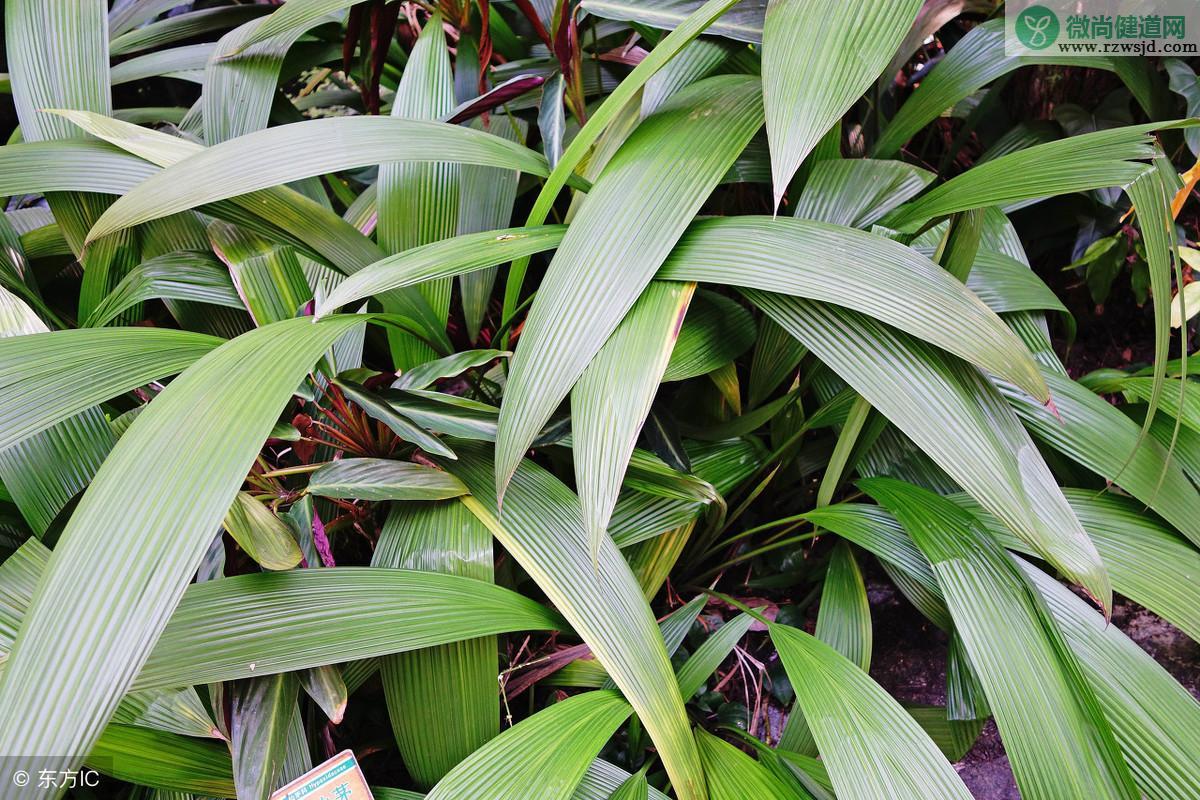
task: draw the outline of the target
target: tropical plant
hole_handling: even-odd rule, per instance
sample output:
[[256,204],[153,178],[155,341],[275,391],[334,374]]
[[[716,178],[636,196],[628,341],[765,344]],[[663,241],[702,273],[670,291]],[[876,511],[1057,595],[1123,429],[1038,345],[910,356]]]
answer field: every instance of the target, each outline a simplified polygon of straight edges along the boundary
[[[1176,152],[1196,131],[1183,119],[1185,65],[1106,57],[1071,63],[1116,74],[1149,123],[1018,127],[964,165],[959,152],[1011,73],[1052,59],[1006,56],[991,4],[910,0],[285,1],[5,0],[6,88],[20,121],[0,159],[0,564],[0,761],[6,769],[68,771],[86,764],[130,786],[127,796],[264,798],[341,748],[356,749],[379,798],[471,798],[970,798],[953,763],[993,718],[1026,800],[1200,797],[1200,703],[1107,618],[1123,596],[1200,641],[1200,403],[1185,358],[1169,361],[1172,286],[1180,287]],[[1154,317],[1153,363],[1069,377],[1049,332],[1067,309],[1033,270],[1009,213],[1056,196],[1101,192],[1111,213],[1088,236],[1116,235],[1129,209]],[[946,644],[945,704],[906,706],[872,678],[872,580],[891,584]],[[783,730],[765,731],[728,694],[757,664],[789,707]],[[939,169],[916,165],[932,128],[958,125]],[[949,24],[961,37],[930,71],[923,44]],[[0,798],[29,791],[2,780]]]

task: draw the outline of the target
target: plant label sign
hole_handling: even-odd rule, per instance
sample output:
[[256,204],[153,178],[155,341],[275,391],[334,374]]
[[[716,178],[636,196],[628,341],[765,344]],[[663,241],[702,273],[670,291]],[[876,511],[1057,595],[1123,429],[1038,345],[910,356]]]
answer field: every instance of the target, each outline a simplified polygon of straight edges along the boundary
[[373,796],[352,751],[347,749],[272,793],[269,800],[373,800]]

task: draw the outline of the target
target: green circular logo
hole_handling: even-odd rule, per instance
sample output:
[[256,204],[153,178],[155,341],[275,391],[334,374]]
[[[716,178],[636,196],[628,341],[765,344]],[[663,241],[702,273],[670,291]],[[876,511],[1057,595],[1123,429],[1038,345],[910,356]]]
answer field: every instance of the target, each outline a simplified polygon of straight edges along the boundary
[[1057,38],[1060,28],[1057,16],[1053,11],[1043,6],[1035,5],[1027,8],[1018,15],[1015,26],[1017,37],[1022,44],[1033,50],[1042,50],[1051,45]]

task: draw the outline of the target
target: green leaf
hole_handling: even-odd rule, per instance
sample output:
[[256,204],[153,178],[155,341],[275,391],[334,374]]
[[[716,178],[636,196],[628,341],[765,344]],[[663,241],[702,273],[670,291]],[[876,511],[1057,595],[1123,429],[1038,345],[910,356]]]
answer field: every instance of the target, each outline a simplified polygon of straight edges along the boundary
[[[685,18],[681,18],[673,31],[658,44],[620,83],[590,116],[587,122],[573,138],[536,198],[527,220],[527,226],[541,225],[545,222],[560,191],[568,184],[577,167],[592,154],[592,150],[611,123],[622,118],[633,119],[637,94],[649,80],[685,47],[733,6],[737,0],[709,0]],[[507,322],[517,307],[528,259],[524,257],[513,263],[504,294],[503,319]]]
[[118,779],[163,790],[226,797],[235,797],[235,791],[230,753],[224,744],[190,738],[139,727],[113,724],[105,728],[84,762],[94,769]]
[[[205,149],[153,175],[114,203],[88,234],[89,241],[130,226],[198,206],[330,172],[394,161],[424,162],[447,161],[520,170],[531,174],[546,175],[545,159],[532,151],[487,133],[444,123],[385,117],[361,116],[310,120],[249,133]],[[306,152],[306,159],[293,158],[296,152]]]
[[402,414],[397,412],[391,405],[359,386],[345,381],[335,380],[335,384],[349,400],[360,406],[367,415],[385,425],[402,440],[415,444],[427,452],[451,458],[455,457],[454,453],[435,436],[429,433]]
[[288,525],[262,503],[247,492],[238,492],[223,521],[223,527],[238,544],[256,563],[269,570],[286,570],[297,566],[304,557]]
[[511,485],[503,516],[499,516],[493,487],[493,465],[486,445],[454,442],[461,460],[446,466],[466,483],[472,494],[462,501],[475,513],[571,623],[625,695],[649,733],[681,798],[703,798],[703,777],[681,698],[657,626],[627,563],[614,545],[604,540],[594,561],[578,498],[558,480],[529,461],[523,462]]
[[1019,200],[1130,184],[1149,169],[1137,160],[1157,157],[1150,132],[1167,124],[1150,124],[1100,131],[1033,146],[978,165],[901,207],[884,218],[881,224],[906,232],[915,232],[929,220],[959,211],[1009,203]]
[[[1200,545],[1200,495],[1175,461],[1171,460],[1166,447],[1151,439],[1142,438],[1137,424],[1103,399],[1074,381],[1047,371],[1045,376],[1055,399],[1056,414],[1000,387],[1026,427],[1041,441],[1121,487],[1159,513],[1193,542]],[[1136,379],[1146,382],[1148,388],[1153,379]]]
[[[639,23],[652,27],[671,30],[680,27],[699,4],[693,0],[582,0],[582,6],[591,13],[606,19]],[[746,2],[732,3],[725,13],[706,27],[709,34],[751,43],[761,43],[765,3],[761,0]]]
[[735,301],[711,291],[701,291],[688,308],[664,374],[663,382],[678,381],[710,373],[741,355],[752,345],[757,333],[753,316]]
[[[1145,510],[1143,505],[1129,498],[1079,489],[1065,489],[1064,493],[1105,563],[1116,591],[1175,625],[1194,640],[1200,641],[1200,587],[1194,578],[1200,571],[1200,553]],[[1012,536],[993,517],[964,496],[952,496],[952,500],[970,511],[1005,547],[1029,554],[1029,546]]]
[[844,541],[835,546],[825,578],[814,635],[857,664],[865,671],[869,671],[872,646],[872,633],[870,611],[864,581],[851,547]]
[[833,306],[758,292],[747,292],[750,299],[801,341],[913,441],[969,493],[1097,600],[1106,609],[1111,608],[1111,586],[1098,554],[1071,511],[1050,472],[1023,427],[993,385],[977,371],[933,349],[850,311]]
[[296,255],[290,248],[274,244],[253,233],[221,221],[215,221],[208,226],[208,233],[214,252],[228,268],[238,293],[256,324],[260,326],[292,318],[298,315],[301,306],[311,300],[313,294]]
[[302,686],[311,699],[318,705],[335,726],[341,722],[347,706],[349,692],[340,671],[332,665],[323,665],[300,671],[298,675]]
[[706,198],[760,125],[761,100],[756,79],[740,76],[719,76],[687,87],[641,123],[612,159],[578,211],[542,281],[515,352],[501,410],[497,449],[496,483],[500,496],[528,446],[639,296]]
[[818,161],[813,168],[795,205],[793,216],[850,227],[867,229],[889,212],[920,192],[936,177],[934,173],[900,161],[834,158]]
[[456,497],[465,494],[467,490],[463,483],[452,475],[442,470],[410,462],[373,458],[350,458],[334,461],[312,473],[308,487],[310,493],[323,497],[372,500],[438,500]]
[[[0,449],[0,481],[30,527],[39,535],[44,534],[59,513],[89,482],[112,446],[114,438],[99,409],[87,403],[60,419],[39,427]],[[24,302],[4,288],[0,288],[0,343],[12,342],[26,344],[32,339],[41,340],[50,335],[45,325]],[[17,417],[16,423],[48,403],[45,395],[30,396],[24,393],[37,389],[27,374],[15,388],[17,407],[4,409]],[[61,372],[64,364],[59,360],[52,365],[57,380],[70,386],[79,376]],[[29,369],[28,360],[41,360],[27,356],[9,366],[19,371]],[[9,352],[28,349],[18,345],[7,347]]]
[[779,207],[791,178],[816,144],[873,83],[902,40],[920,9],[920,0],[772,0],[768,3],[763,29],[762,59],[763,89],[767,133],[770,144],[775,210]]
[[768,629],[795,691],[799,708],[803,708],[839,800],[877,800],[882,797],[917,800],[951,797],[967,800],[972,796],[943,755],[907,712],[861,669],[827,645],[799,630],[772,622]]
[[[419,163],[380,163],[376,186],[378,210],[377,236],[381,248],[389,255],[453,236],[457,232],[461,175],[460,164],[447,162]],[[454,80],[441,14],[434,13],[425,23],[407,61],[392,103],[391,117],[418,120],[436,120],[448,114],[455,107]],[[407,368],[430,358],[430,348],[411,338],[389,332],[393,355],[399,368]],[[447,279],[435,279],[418,287],[443,327],[448,317],[452,282]]]
[[0,448],[11,446],[99,403],[142,385],[180,372],[223,343],[222,339],[192,332],[157,328],[110,328],[55,331],[0,339]]
[[425,800],[472,800],[484,796],[498,800],[518,800],[529,797],[531,789],[546,800],[567,800],[604,743],[630,714],[631,708],[616,691],[596,691],[572,697],[554,704],[512,727],[473,753],[439,782],[427,796]]
[[[1043,378],[1025,346],[993,312],[936,264],[906,246],[868,233],[818,222],[785,218],[737,217],[699,221],[691,226],[658,273],[657,279],[687,280],[727,284],[835,303],[875,317],[1017,383],[1040,401],[1049,397]],[[960,330],[971,329],[972,336],[962,336]]]
[[652,281],[582,374],[571,395],[573,452],[577,489],[594,557],[603,539],[639,433],[652,404],[694,289],[694,285]]
[[1200,789],[1200,771],[1193,756],[1200,741],[1200,703],[1140,647],[1064,587],[1037,568],[1017,560],[1037,588],[1058,625],[1076,655],[1088,682],[1104,709],[1138,787],[1152,800],[1167,800],[1195,795]]
[[745,798],[761,798],[765,800],[796,800],[797,795],[759,763],[735,747],[700,728],[696,728],[695,733],[698,747],[709,785],[709,797],[713,800],[741,800]]
[[370,658],[517,630],[566,630],[562,618],[535,602],[501,587],[463,577],[405,570],[339,567],[246,575],[209,581],[189,587],[133,687],[138,689],[218,682]]
[[234,775],[237,797],[249,800],[266,800],[276,788],[290,779],[284,773],[284,757],[286,750],[288,729],[297,710],[298,680],[288,672],[253,678],[233,688],[229,718]]
[[566,232],[566,225],[549,225],[532,228],[516,228],[467,234],[415,248],[380,260],[344,280],[316,305],[316,317],[322,317],[341,307],[388,290],[414,285],[432,279],[462,274],[504,263],[522,255],[532,254],[557,247]]
[[888,478],[860,480],[860,486],[893,512],[931,561],[956,625],[988,698],[1023,798],[1135,798],[1139,796],[1113,735],[1081,670],[1046,610],[1009,556],[986,534],[970,514],[928,490]]
[[[500,706],[497,678],[497,640],[489,636],[384,657],[380,663],[384,692],[394,734],[406,767],[419,785],[432,787],[458,764],[499,734]],[[394,503],[382,530],[371,562],[375,566],[434,571],[491,582],[494,576],[491,532],[458,500],[443,503]]]
[[81,327],[103,327],[119,317],[127,310],[150,299],[183,300],[240,309],[245,307],[230,277],[229,270],[210,254],[190,251],[176,251],[145,260],[127,273],[117,285],[93,310],[90,316],[81,323]]
[[[169,385],[135,421],[109,454],[65,527],[21,629],[0,684],[0,752],[62,754],[44,763],[68,769],[76,765],[70,755],[88,751],[158,638],[262,444],[296,386],[333,341],[363,320],[348,316],[315,325],[309,320],[290,321],[255,330],[212,351]],[[62,660],[61,634],[72,629],[73,661]],[[61,699],[51,713],[37,704],[46,690]],[[102,537],[93,535],[98,529],[116,533]],[[253,384],[253,393],[234,390]]]
[[1053,56],[1007,56],[1004,52],[1004,19],[993,19],[975,27],[955,45],[930,74],[922,79],[919,87],[887,126],[872,152],[875,158],[887,158],[895,155],[911,137],[953,105],[989,83],[1021,66],[1058,63],[1072,66],[1102,69],[1115,72],[1126,82],[1144,108],[1150,105],[1150,86],[1139,80],[1137,60],[1120,57],[1072,57],[1065,59]]
[[112,37],[109,44],[110,57],[158,47],[204,34],[210,31],[236,26],[269,12],[269,9],[252,6],[225,6],[182,13]]

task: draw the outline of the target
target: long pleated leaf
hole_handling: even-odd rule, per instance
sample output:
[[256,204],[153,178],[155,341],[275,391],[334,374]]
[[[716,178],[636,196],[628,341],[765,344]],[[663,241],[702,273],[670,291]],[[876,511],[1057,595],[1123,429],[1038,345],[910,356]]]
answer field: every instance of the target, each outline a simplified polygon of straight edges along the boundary
[[1111,609],[1111,586],[1098,553],[1078,522],[1031,439],[993,385],[978,372],[936,350],[871,321],[855,312],[809,301],[750,291],[750,299],[788,330],[910,438],[968,492],[1071,579],[1083,586],[1104,609]]
[[593,553],[597,552],[604,536],[640,430],[656,394],[695,285],[656,281],[650,284],[584,372],[571,393],[573,453],[577,487]]
[[468,485],[472,495],[464,500],[571,623],[620,688],[650,734],[681,798],[703,798],[704,780],[682,702],[658,628],[626,561],[610,541],[603,541],[594,560],[577,496],[548,473],[527,461],[516,471],[502,517],[498,513],[493,484],[494,473],[488,445],[454,442],[461,460],[444,465]]
[[861,669],[824,643],[798,629],[774,623],[769,626],[770,635],[795,690],[798,704],[803,708],[839,799],[844,800],[932,800],[936,798],[970,799],[970,793],[940,751],[906,711]]
[[713,800],[740,800],[744,798],[761,798],[765,800],[799,800],[798,796],[761,764],[732,745],[697,727],[696,739],[709,783],[709,797]]
[[323,497],[374,500],[439,500],[456,497],[466,493],[466,487],[453,475],[441,470],[415,463],[375,458],[353,458],[337,460],[320,468],[313,473],[308,485],[308,492]]
[[186,368],[223,343],[222,339],[192,332],[152,328],[111,328],[55,331],[0,339],[0,449],[12,445],[96,404],[147,383],[172,375]]
[[767,8],[763,30],[762,60],[763,88],[767,135],[770,142],[774,204],[777,209],[797,168],[826,132],[879,76],[920,10],[920,0],[771,0]]
[[892,479],[872,478],[858,484],[893,512],[931,561],[955,623],[986,692],[1023,798],[1135,798],[1139,796],[1098,704],[1065,642],[1015,564],[965,511],[925,489]]
[[1153,800],[1165,800],[1196,795],[1200,790],[1200,769],[1194,755],[1200,745],[1200,703],[1142,649],[1115,626],[1109,624],[1069,590],[1037,568],[1018,560],[1076,655],[1092,690],[1100,701],[1139,789]]
[[546,800],[567,800],[606,741],[632,711],[616,691],[597,691],[576,696],[552,705],[514,726],[472,754],[433,788],[425,800],[474,800],[485,797],[501,800],[519,800],[533,796]]
[[[66,525],[20,631],[0,685],[0,751],[11,753],[56,753],[52,762],[67,770],[76,765],[71,754],[86,753],[141,667],[202,557],[219,522],[290,395],[323,352],[343,333],[363,321],[349,316],[314,325],[308,320],[291,321],[253,331],[207,354],[162,392],[116,444]],[[73,660],[63,660],[60,639],[64,630],[73,629]],[[60,699],[50,714],[39,702],[46,691]],[[253,394],[230,389],[253,384]],[[84,622],[103,614],[103,624]],[[100,538],[95,531],[118,532]]]
[[496,481],[500,494],[530,443],[639,296],[700,206],[761,124],[761,100],[756,79],[739,76],[720,76],[687,87],[643,121],[612,159],[580,207],[542,281],[514,355],[500,418]]
[[[497,642],[493,635],[382,658],[380,668],[392,729],[408,772],[423,786],[433,786],[455,766],[499,733],[500,707],[497,678]],[[383,527],[371,562],[376,566],[434,571],[490,582],[494,576],[491,533],[460,501],[433,503],[402,503],[394,505]]]
[[[912,249],[871,234],[819,222],[787,218],[739,217],[698,221],[692,225],[660,269],[657,278],[726,284],[836,303],[879,319],[1012,380],[1042,402],[1049,396],[1045,384],[1026,348],[997,316],[942,269]],[[968,337],[961,335],[960,324],[974,332]]]
[[[520,170],[532,174],[547,175],[545,159],[533,151],[489,134],[455,125],[398,118],[362,116],[311,120],[249,133],[208,148],[152,176],[116,202],[94,226],[88,237],[93,240],[119,229],[212,202],[330,172],[396,161],[426,162],[449,161]],[[303,160],[291,157],[297,151],[308,154]]]

